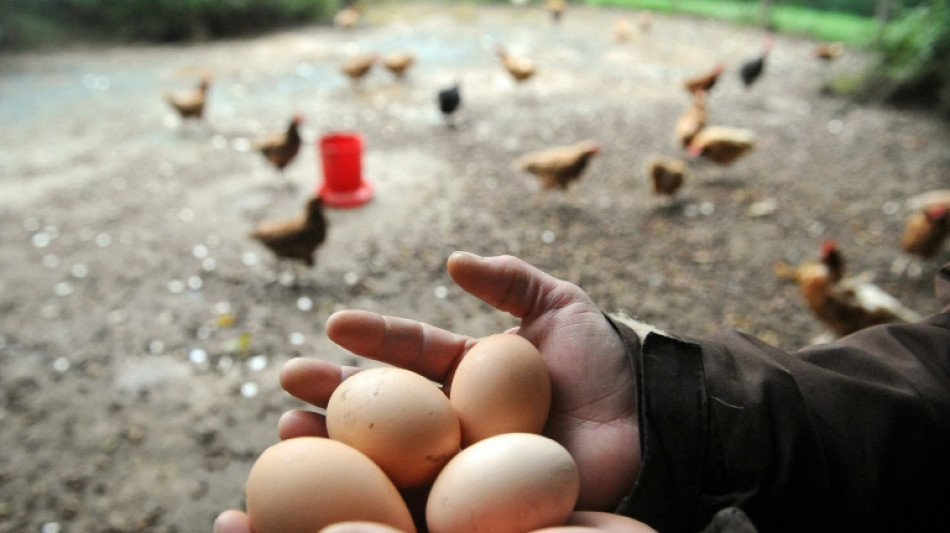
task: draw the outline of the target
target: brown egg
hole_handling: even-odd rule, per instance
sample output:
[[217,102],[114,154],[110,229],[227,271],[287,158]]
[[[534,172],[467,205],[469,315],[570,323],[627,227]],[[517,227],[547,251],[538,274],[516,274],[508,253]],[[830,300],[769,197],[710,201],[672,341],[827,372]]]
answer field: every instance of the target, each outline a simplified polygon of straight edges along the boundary
[[546,421],[551,401],[551,383],[547,368],[538,350],[526,339],[516,334],[502,333],[483,338],[465,355],[458,367],[452,380],[449,394],[450,400],[458,415],[462,430],[462,445],[466,446],[493,435],[519,432],[540,433]]
[[461,432],[458,418],[447,397],[435,383],[414,372],[398,368],[380,367],[362,371],[347,378],[332,394],[326,409],[327,430],[330,438],[347,444],[366,454],[387,474],[397,487],[403,488],[420,486],[432,481],[449,459],[457,453],[460,447]]
[[282,441],[266,449],[253,465],[246,483],[246,500],[247,510],[255,533],[312,533],[327,525],[343,521],[363,520],[384,523],[406,532],[415,533],[415,528],[410,513],[396,488],[379,467],[362,453],[340,442],[318,437],[302,437]]
[[597,511],[576,511],[571,514],[565,526],[591,528],[598,531],[604,531],[614,533],[657,533],[654,529],[642,522],[629,517],[613,513]]
[[568,451],[555,441],[540,435],[524,433],[509,433],[486,438],[464,449],[448,463],[433,483],[426,506],[426,521],[429,533],[473,533],[477,531],[497,533],[525,533],[535,529],[565,524],[575,506],[579,490],[579,475],[577,467]]

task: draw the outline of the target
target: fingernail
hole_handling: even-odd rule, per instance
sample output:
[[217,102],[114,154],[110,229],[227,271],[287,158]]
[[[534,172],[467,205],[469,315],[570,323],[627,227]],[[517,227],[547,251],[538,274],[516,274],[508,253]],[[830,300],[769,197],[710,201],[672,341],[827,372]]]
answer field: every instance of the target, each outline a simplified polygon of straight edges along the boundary
[[464,251],[456,251],[451,254],[457,257],[466,257],[473,260],[478,261],[482,261],[483,257],[470,252]]

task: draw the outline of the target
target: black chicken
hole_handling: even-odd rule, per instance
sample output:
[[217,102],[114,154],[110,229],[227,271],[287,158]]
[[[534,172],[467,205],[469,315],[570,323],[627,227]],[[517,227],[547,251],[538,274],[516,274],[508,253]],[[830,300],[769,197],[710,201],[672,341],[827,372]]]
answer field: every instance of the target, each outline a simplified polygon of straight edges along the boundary
[[455,84],[438,92],[438,103],[440,111],[447,122],[451,126],[455,125],[451,122],[451,118],[461,105],[460,83]]
[[771,35],[766,35],[763,41],[762,49],[759,55],[755,58],[749,60],[742,64],[739,72],[743,83],[746,88],[750,87],[754,83],[758,80],[764,71],[766,60],[771,50],[773,43],[773,39]]

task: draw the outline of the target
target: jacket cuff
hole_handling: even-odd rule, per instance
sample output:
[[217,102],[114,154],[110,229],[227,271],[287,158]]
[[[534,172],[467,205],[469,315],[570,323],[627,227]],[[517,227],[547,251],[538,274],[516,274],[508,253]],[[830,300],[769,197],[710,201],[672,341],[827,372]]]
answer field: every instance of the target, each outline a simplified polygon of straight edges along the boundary
[[[637,388],[637,405],[642,459],[641,472],[632,490],[614,512],[643,521],[659,531],[697,531],[707,524],[694,524],[701,493],[699,482],[706,453],[705,435],[708,422],[702,414],[706,411],[702,353],[699,345],[654,332],[647,333],[642,341],[630,326],[615,318],[608,316],[610,322],[620,335],[635,372]],[[690,484],[671,483],[672,480],[691,480]]]

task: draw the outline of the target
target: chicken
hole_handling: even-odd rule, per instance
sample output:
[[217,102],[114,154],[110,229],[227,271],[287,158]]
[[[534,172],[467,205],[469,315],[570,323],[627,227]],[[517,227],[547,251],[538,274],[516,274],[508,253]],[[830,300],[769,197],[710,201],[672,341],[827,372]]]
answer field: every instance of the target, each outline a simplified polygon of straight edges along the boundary
[[566,0],[547,0],[547,9],[551,16],[553,22],[555,23],[559,22],[562,18],[566,9]]
[[364,54],[359,54],[351,57],[344,62],[341,67],[342,72],[352,80],[356,82],[365,77],[370,71],[379,58],[377,53],[368,53]]
[[912,212],[906,221],[901,240],[901,249],[905,252],[926,259],[933,258],[942,248],[943,244],[950,233],[950,214],[946,205],[936,204],[926,208]]
[[325,241],[327,233],[327,223],[323,211],[323,203],[320,197],[316,196],[308,201],[303,214],[293,219],[281,221],[264,221],[249,235],[271,250],[278,260],[283,259],[298,261],[312,267],[315,263],[315,254],[318,247]]
[[652,12],[648,11],[644,11],[639,14],[637,18],[637,22],[639,27],[642,32],[648,32],[652,27],[654,18]]
[[683,81],[683,85],[686,90],[691,93],[695,93],[701,91],[708,93],[714,87],[725,68],[725,64],[721,62],[715,65],[710,71],[704,73],[687,79]]
[[844,45],[840,42],[832,42],[828,43],[819,43],[813,50],[813,56],[821,60],[829,61],[837,58],[844,54]]
[[165,99],[179,115],[183,119],[202,119],[207,100],[207,94],[210,86],[211,78],[205,75],[200,81],[196,89],[178,92],[167,92],[163,95]]
[[633,32],[630,20],[626,18],[621,18],[616,20],[613,29],[613,35],[615,40],[619,42],[625,42],[630,40]]
[[461,100],[460,83],[456,83],[451,86],[440,90],[437,94],[437,100],[439,109],[447,124],[453,127],[452,117],[461,105]]
[[515,81],[521,83],[533,77],[536,73],[536,65],[531,61],[525,58],[515,57],[509,54],[501,45],[495,47],[495,52],[501,60],[504,67]]
[[693,93],[693,102],[680,116],[674,126],[674,138],[676,142],[684,148],[688,148],[691,142],[700,131],[707,126],[706,91],[698,91]]
[[259,150],[264,156],[278,171],[283,172],[284,168],[298,155],[302,142],[298,127],[303,121],[303,116],[298,114],[292,118],[285,131],[276,132],[257,140],[253,144],[254,149]]
[[761,52],[758,56],[743,63],[740,69],[740,77],[745,87],[747,88],[754,84],[761,76],[764,71],[767,58],[773,46],[773,37],[770,35],[766,35],[763,40]]
[[572,145],[553,148],[532,152],[524,155],[516,161],[517,169],[536,175],[544,189],[566,189],[570,183],[579,179],[593,156],[599,153],[600,147],[595,141],[585,140]]
[[333,19],[333,25],[345,30],[355,27],[361,16],[361,8],[357,5],[353,4],[337,12]]
[[796,281],[809,308],[816,317],[840,337],[874,325],[914,321],[920,318],[919,314],[903,305],[896,299],[868,280],[856,277],[845,278],[845,261],[833,240],[826,240],[821,247],[820,262],[805,262],[794,268],[790,268],[782,262],[777,265],[776,274]]
[[388,54],[382,60],[384,67],[398,77],[403,77],[415,61],[415,55],[408,51],[399,51]]
[[685,182],[686,172],[686,164],[683,160],[677,159],[668,159],[657,156],[653,156],[647,161],[646,170],[647,177],[653,194],[657,196],[673,199]]
[[691,140],[687,150],[690,157],[702,157],[723,165],[731,164],[745,155],[755,147],[756,140],[755,135],[751,130],[722,126],[710,126],[702,129]]

